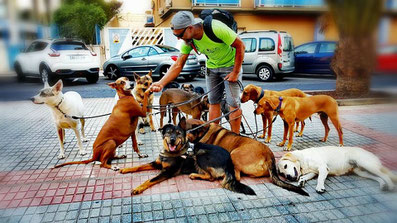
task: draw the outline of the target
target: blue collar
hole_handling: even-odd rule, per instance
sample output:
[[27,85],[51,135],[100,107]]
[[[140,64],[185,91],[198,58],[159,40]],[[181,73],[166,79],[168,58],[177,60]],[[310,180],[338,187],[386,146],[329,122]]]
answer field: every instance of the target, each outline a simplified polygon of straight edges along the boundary
[[261,93],[257,100],[255,101],[256,105],[260,100],[261,99],[263,98],[265,91],[261,89]]
[[283,98],[280,96],[279,99],[279,104],[277,108],[274,110],[278,113],[279,113],[282,105]]

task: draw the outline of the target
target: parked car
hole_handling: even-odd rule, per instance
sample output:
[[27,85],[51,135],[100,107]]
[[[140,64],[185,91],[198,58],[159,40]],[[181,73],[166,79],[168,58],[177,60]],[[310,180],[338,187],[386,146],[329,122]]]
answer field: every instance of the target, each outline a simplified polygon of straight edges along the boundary
[[326,74],[330,74],[331,72],[330,67],[330,63],[337,45],[337,42],[333,41],[314,41],[316,42],[311,42],[300,45],[295,48],[295,72],[305,73]]
[[[173,47],[164,45],[144,45],[136,47],[114,56],[108,60],[103,65],[104,75],[111,79],[116,79],[121,76],[132,76],[134,72],[138,74],[147,74],[151,69],[153,76],[161,77],[164,76],[173,63],[177,60],[179,54],[179,50]],[[180,75],[187,80],[193,80],[200,71],[200,66],[196,55],[190,54],[188,59]]]
[[385,46],[381,46],[378,48],[377,57],[377,66],[376,70],[377,72],[386,73],[390,73],[397,74],[397,45],[383,45]]
[[245,53],[244,60],[242,65],[244,74],[256,74],[261,81],[271,81],[273,78],[282,79],[285,73],[289,73],[294,71],[294,46],[292,36],[286,32],[282,31],[268,30],[270,31],[255,31],[243,32],[239,35],[245,45]]
[[54,84],[59,79],[77,77],[85,77],[89,83],[97,83],[99,76],[99,61],[98,57],[95,53],[88,49],[86,45],[81,41],[68,39],[55,39],[53,40],[35,40],[23,51],[17,56],[14,65],[18,80],[23,81],[26,76],[36,76],[41,78],[43,82],[48,79],[48,84]]

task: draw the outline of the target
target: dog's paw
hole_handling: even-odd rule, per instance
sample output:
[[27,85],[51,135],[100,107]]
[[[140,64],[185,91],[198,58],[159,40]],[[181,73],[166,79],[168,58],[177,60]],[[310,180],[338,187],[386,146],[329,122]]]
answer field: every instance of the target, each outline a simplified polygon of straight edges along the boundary
[[140,128],[139,131],[140,134],[145,134],[145,129],[144,128]]
[[286,144],[283,142],[280,143],[278,143],[277,146],[282,147]]
[[298,134],[294,137],[303,137],[303,134]]
[[121,169],[117,166],[113,166],[112,165],[111,170],[115,171],[119,171]]
[[144,188],[138,186],[138,187],[132,190],[131,191],[131,195],[136,195],[142,193],[144,190]]
[[195,174],[191,174],[190,173],[189,178],[192,180],[196,179]]
[[80,150],[79,155],[83,156],[87,154],[87,152],[85,151],[81,151]]
[[316,190],[316,192],[320,194],[326,192],[325,188],[323,187],[318,187],[317,185]]
[[90,141],[86,138],[83,138],[82,141],[83,142],[87,142]]
[[300,187],[304,187],[307,181],[305,180],[299,180],[298,183],[299,188]]
[[65,157],[65,155],[63,154],[59,154],[58,157],[58,159],[64,159]]
[[146,154],[138,153],[138,157],[141,158],[145,158],[149,156]]
[[125,168],[121,169],[118,171],[122,174],[123,174],[127,173],[125,169]]
[[262,139],[265,138],[265,135],[263,134],[257,137],[260,138]]
[[268,143],[270,143],[271,139],[272,138],[268,138],[263,142]]
[[141,141],[136,142],[139,144],[137,145],[143,145],[145,144]]
[[156,132],[158,130],[154,129],[151,129],[152,132]]

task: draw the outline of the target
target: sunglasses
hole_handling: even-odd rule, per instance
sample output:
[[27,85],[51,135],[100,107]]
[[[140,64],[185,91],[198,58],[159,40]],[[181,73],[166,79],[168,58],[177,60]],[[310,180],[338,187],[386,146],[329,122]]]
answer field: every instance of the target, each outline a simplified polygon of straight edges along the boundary
[[[176,36],[178,38],[182,38],[183,37],[185,32],[188,27],[187,27],[185,28],[184,28],[182,32],[179,34],[172,33],[175,35],[173,36]],[[175,30],[173,28],[170,29]]]

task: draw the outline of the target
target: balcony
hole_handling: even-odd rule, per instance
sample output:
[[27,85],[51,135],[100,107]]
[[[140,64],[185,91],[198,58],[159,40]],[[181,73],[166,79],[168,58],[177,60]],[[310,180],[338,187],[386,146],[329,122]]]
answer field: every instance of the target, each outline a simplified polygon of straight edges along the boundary
[[325,5],[324,0],[255,0],[255,7],[318,7],[324,7]]
[[240,0],[192,0],[193,7],[194,6],[229,6],[235,6],[237,7],[241,5],[240,2]]

